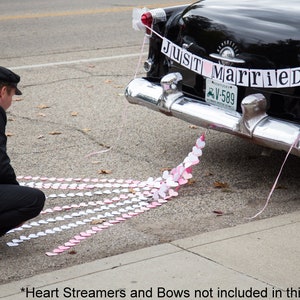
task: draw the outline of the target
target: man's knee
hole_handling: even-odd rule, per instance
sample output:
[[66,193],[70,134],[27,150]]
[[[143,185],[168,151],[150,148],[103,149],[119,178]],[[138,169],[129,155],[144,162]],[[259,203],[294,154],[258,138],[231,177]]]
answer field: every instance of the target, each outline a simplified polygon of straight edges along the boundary
[[34,197],[35,201],[34,206],[36,207],[39,212],[43,209],[46,198],[44,193],[40,190],[36,189],[33,189],[35,194],[35,199]]
[[44,206],[45,200],[45,194],[40,190],[33,188],[26,188],[27,196],[26,195],[27,201],[27,205],[22,207],[20,207],[19,211],[22,211],[27,214],[31,216],[29,217],[32,218],[36,216],[40,213]]

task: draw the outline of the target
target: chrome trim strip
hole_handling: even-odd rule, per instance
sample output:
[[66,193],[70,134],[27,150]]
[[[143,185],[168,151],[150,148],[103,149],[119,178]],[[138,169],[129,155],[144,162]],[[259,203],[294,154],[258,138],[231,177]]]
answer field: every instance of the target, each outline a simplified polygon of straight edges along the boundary
[[211,53],[213,54],[209,54],[209,56],[218,60],[227,62],[241,64],[245,63],[245,60],[234,57],[223,57],[222,55],[215,53]]

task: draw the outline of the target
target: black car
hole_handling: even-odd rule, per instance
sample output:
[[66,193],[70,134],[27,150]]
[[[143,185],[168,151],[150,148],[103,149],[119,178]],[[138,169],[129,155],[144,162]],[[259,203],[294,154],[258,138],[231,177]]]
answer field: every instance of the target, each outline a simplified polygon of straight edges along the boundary
[[146,77],[133,79],[126,88],[126,98],[130,103],[143,105],[167,115],[173,116],[199,126],[233,134],[246,138],[253,142],[270,148],[288,151],[294,145],[291,153],[300,156],[299,136],[300,130],[300,0],[264,0],[258,1],[238,0],[202,0],[192,4],[145,11],[135,23],[136,27],[142,27],[149,39],[148,58],[144,64]]

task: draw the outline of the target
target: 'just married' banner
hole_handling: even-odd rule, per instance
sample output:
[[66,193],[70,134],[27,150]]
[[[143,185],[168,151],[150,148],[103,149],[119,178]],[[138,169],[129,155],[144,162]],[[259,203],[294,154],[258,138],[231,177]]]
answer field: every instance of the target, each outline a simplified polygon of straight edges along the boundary
[[300,86],[300,67],[288,69],[251,69],[228,66],[213,62],[193,54],[187,50],[178,46],[167,39],[163,37],[163,44],[162,42],[161,52],[177,63],[203,76],[228,84],[251,87],[278,88],[283,88]]

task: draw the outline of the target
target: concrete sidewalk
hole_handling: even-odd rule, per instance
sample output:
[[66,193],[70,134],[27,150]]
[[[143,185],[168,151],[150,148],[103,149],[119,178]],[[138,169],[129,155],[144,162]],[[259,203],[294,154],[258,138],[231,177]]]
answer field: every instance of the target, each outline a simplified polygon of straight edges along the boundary
[[0,298],[14,300],[27,299],[177,299],[300,299],[300,211],[294,213],[258,221],[253,221],[243,225],[211,232],[161,245],[151,247],[52,272],[25,279],[0,286]]

